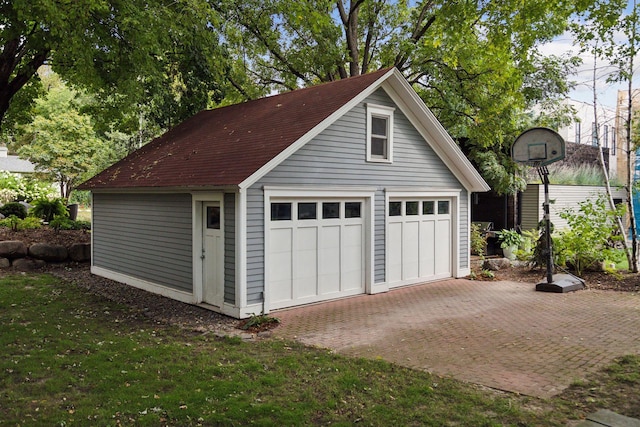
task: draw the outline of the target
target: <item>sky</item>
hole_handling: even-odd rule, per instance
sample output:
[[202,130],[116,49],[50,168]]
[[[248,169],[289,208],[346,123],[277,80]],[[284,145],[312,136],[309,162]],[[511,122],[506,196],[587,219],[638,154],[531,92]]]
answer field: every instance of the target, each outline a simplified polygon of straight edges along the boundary
[[[577,83],[575,89],[570,92],[569,97],[573,99],[593,104],[593,78],[594,60],[593,56],[587,53],[580,54],[578,47],[574,46],[574,37],[568,32],[558,37],[551,43],[541,46],[541,52],[548,55],[552,54],[559,55],[570,53],[581,56],[583,60],[576,73],[568,78]],[[605,59],[598,58],[596,77],[597,81],[596,90],[598,104],[615,109],[618,90],[628,90],[627,83],[608,83],[607,78],[614,71],[614,67],[609,64]],[[635,69],[634,88],[640,88],[640,57],[635,60],[636,65]],[[630,0],[627,10],[629,10],[634,0]]]
[[[540,51],[546,55],[563,55],[569,53],[573,55],[578,55],[582,58],[582,63],[578,68],[576,73],[569,76],[570,80],[574,81],[576,85],[569,95],[570,98],[589,103],[593,103],[593,72],[594,60],[593,56],[585,53],[579,54],[579,49],[573,45],[573,40],[571,35],[567,33],[557,38],[551,43],[541,46]],[[615,108],[618,89],[625,89],[624,84],[617,84],[607,83],[607,77],[614,69],[605,61],[599,58],[598,60],[596,92],[599,104],[612,108]]]

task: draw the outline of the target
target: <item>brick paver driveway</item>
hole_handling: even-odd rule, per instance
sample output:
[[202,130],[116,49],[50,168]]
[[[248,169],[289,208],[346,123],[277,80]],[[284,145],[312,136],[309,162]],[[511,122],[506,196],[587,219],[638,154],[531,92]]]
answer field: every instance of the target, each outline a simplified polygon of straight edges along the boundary
[[535,292],[532,284],[508,282],[484,282],[459,279],[408,287],[377,295],[366,295],[315,305],[276,312],[282,323],[275,331],[276,336],[296,339],[306,344],[333,349],[344,355],[386,359],[391,362],[499,389],[540,397],[549,397],[559,392],[572,382],[605,365],[617,356],[640,353],[640,295],[607,291],[587,290],[564,294]]

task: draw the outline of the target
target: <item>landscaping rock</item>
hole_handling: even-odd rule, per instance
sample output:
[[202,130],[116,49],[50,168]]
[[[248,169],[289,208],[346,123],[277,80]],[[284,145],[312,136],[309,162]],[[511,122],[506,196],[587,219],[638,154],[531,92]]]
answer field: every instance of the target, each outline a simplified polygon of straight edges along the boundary
[[12,259],[21,258],[26,256],[28,251],[26,245],[22,241],[12,240],[6,241],[0,241],[0,257]]
[[5,258],[0,258],[0,268],[7,268],[11,266],[11,263],[9,259]]
[[46,266],[46,262],[42,260],[26,258],[21,258],[13,261],[12,266],[17,270],[26,272],[33,271],[40,269]]
[[511,261],[506,258],[496,258],[492,259],[487,259],[484,263],[482,268],[493,271],[497,271],[511,267]]
[[58,245],[53,245],[45,243],[37,243],[30,246],[28,252],[31,257],[42,260],[50,262],[61,262],[66,260],[68,256],[68,251],[64,246]]
[[90,261],[91,257],[91,243],[77,243],[72,245],[69,249],[69,257],[72,261],[79,262],[83,262]]

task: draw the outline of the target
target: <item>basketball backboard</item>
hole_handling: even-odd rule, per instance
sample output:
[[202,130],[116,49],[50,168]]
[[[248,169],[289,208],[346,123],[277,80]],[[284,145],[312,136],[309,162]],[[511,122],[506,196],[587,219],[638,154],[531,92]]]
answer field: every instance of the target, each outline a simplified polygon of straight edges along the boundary
[[532,166],[544,166],[555,162],[564,159],[565,155],[565,143],[562,137],[554,130],[542,127],[536,127],[524,131],[515,141],[512,147],[511,153],[514,161]]

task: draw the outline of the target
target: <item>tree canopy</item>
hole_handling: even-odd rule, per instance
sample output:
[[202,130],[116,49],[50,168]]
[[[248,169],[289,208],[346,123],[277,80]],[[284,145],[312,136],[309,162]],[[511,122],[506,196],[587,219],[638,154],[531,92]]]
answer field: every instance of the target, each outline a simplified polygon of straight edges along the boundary
[[525,110],[536,102],[552,100],[567,93],[567,73],[575,63],[571,58],[542,57],[535,47],[566,30],[568,18],[598,0],[524,2],[520,1],[376,0],[80,0],[64,2],[53,0],[0,0],[0,125],[27,120],[32,102],[42,90],[34,73],[41,64],[48,64],[70,85],[83,87],[94,93],[95,104],[83,106],[93,112],[95,130],[123,145],[123,133],[143,135],[139,123],[147,122],[165,129],[206,107],[240,102],[277,92],[353,76],[390,66],[398,67],[486,178],[499,193],[513,193],[525,186],[509,156],[509,147],[519,132],[532,122]]
[[26,122],[24,115],[39,93],[37,69],[46,63],[68,83],[92,90],[109,108],[108,113],[120,117],[139,105],[152,105],[153,117],[167,127],[206,107],[211,96],[217,101],[221,97],[220,88],[224,73],[224,59],[215,29],[216,19],[205,0],[83,0],[66,1],[46,0],[0,0],[0,126],[5,126],[5,119]]
[[46,179],[58,183],[60,190],[61,197],[68,198],[71,192],[83,179],[87,179],[90,175],[98,171],[97,167],[101,164],[100,158],[108,148],[104,147],[104,143],[95,133],[90,116],[80,113],[76,100],[79,94],[58,82],[50,88],[46,96],[38,99],[35,108],[35,116],[31,123],[24,126],[18,150],[20,156],[28,159],[36,165],[36,171]]
[[519,132],[524,129],[527,118],[523,111],[538,101],[565,95],[569,88],[566,77],[575,62],[570,58],[546,58],[537,53],[536,46],[565,31],[570,16],[583,10],[591,1],[566,2],[546,1],[526,2],[508,0],[499,2],[484,0],[462,2],[439,0],[389,2],[384,0],[322,0],[311,2],[284,0],[219,0],[211,3],[223,18],[222,32],[233,56],[229,76],[238,97],[247,99],[276,90],[290,90],[300,86],[354,76],[384,67],[395,66],[403,73],[448,130],[458,140],[492,186],[500,192],[513,193],[526,184],[514,172],[516,167],[509,159],[509,147]]

